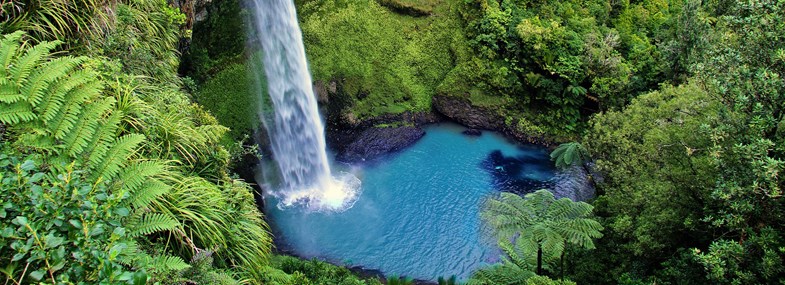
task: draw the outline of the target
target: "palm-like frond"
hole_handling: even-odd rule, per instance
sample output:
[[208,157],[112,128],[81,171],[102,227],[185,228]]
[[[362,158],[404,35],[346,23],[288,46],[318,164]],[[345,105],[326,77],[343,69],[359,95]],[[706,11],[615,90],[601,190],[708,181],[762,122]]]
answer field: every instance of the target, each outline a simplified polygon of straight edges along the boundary
[[564,250],[566,244],[572,244],[586,248],[594,248],[593,239],[601,237],[602,226],[596,221],[590,218],[593,207],[585,202],[574,202],[566,198],[557,200],[549,190],[538,190],[523,197],[510,193],[502,193],[499,198],[489,200],[482,215],[497,235],[502,245],[511,240],[515,241],[515,252],[523,251],[528,260],[532,261],[531,256],[541,249],[546,259],[554,259],[560,256]]
[[576,164],[581,164],[586,162],[590,160],[590,155],[588,151],[584,146],[579,143],[575,142],[570,142],[559,145],[550,155],[551,160],[555,161],[556,166],[559,168],[566,168]]

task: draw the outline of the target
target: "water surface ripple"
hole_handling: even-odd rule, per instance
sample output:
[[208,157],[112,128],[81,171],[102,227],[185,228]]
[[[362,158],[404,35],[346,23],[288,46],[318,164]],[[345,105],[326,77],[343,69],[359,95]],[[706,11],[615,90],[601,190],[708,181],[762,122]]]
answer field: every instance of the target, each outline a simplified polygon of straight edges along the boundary
[[440,276],[456,275],[461,279],[465,279],[480,266],[497,262],[499,254],[492,240],[483,233],[479,213],[484,200],[501,190],[525,193],[544,187],[552,187],[566,184],[558,180],[570,179],[571,175],[556,175],[546,149],[535,146],[516,146],[495,133],[485,132],[479,137],[470,137],[460,133],[464,128],[450,124],[428,127],[425,136],[413,146],[374,163],[347,169],[363,181],[361,195],[352,208],[340,213],[310,212],[304,209],[268,207],[267,212],[283,246],[300,256],[318,258],[345,265],[360,265],[366,268],[380,270],[384,273],[402,275],[424,280],[434,280]]

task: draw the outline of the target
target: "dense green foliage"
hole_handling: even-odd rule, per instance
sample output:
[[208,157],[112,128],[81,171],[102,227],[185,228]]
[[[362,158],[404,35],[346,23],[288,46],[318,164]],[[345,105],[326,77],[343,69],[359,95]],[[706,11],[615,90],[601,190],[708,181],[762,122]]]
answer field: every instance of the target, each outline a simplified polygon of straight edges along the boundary
[[[561,276],[586,284],[776,284],[785,281],[785,217],[780,174],[785,167],[785,3],[781,1],[605,0],[522,1],[516,0],[296,0],[314,81],[334,88],[346,105],[338,117],[351,122],[387,114],[430,111],[434,95],[454,96],[498,113],[507,127],[532,135],[581,141],[562,145],[552,153],[557,166],[565,167],[596,159],[598,197],[591,205],[554,199],[539,191],[524,198],[509,194],[490,202],[486,219],[499,235],[505,261],[479,270],[469,284],[574,284],[548,278]],[[6,283],[209,284],[380,284],[376,279],[361,280],[346,269],[322,262],[270,255],[271,239],[249,186],[228,171],[238,141],[257,127],[259,67],[253,65],[255,51],[246,50],[247,12],[239,0],[216,1],[208,7],[210,16],[195,26],[196,34],[182,29],[187,17],[164,0],[22,1],[0,2],[0,204],[0,272]],[[190,41],[183,65],[176,48]],[[593,206],[599,223],[589,218]],[[179,77],[178,70],[194,79]]]
[[260,110],[259,102],[258,81],[263,77],[258,70],[254,70],[252,62],[245,64],[232,64],[219,72],[215,76],[199,86],[197,91],[194,95],[194,100],[209,110],[221,124],[230,128],[228,134],[232,141],[241,141],[245,135],[253,134],[260,126],[258,114]]
[[372,278],[365,280],[359,278],[346,268],[333,265],[323,261],[313,260],[302,260],[294,257],[286,256],[275,256],[272,261],[272,266],[286,273],[291,274],[291,280],[287,283],[280,284],[305,285],[330,284],[363,285],[378,285],[382,284],[376,279]]
[[770,284],[783,282],[782,260],[784,256],[782,182],[778,176],[785,166],[783,147],[783,80],[781,76],[785,70],[784,44],[782,35],[785,4],[774,1],[689,3],[684,17],[693,16],[705,25],[685,27],[698,45],[690,48],[702,50],[686,58],[686,64],[695,74],[689,83],[677,87],[665,86],[661,90],[642,96],[621,112],[608,112],[593,119],[586,140],[606,180],[601,185],[602,194],[596,203],[599,214],[606,217],[609,236],[600,243],[601,259],[586,277],[593,282],[610,282],[623,274],[627,280],[651,281],[660,284],[702,283],[721,284]]
[[[505,125],[528,134],[583,140],[558,147],[552,158],[562,167],[587,162],[590,153],[596,161],[598,198],[593,203],[607,234],[597,242],[597,251],[576,250],[570,278],[590,284],[622,283],[691,284],[769,284],[783,282],[783,209],[781,172],[785,166],[785,104],[782,75],[785,70],[785,12],[782,1],[614,1],[592,0],[532,1],[508,0],[380,1],[359,7],[343,0],[326,1],[298,1],[308,54],[317,80],[338,82],[353,103],[345,112],[360,118],[417,109],[433,95],[460,96],[474,105],[494,110],[505,119]],[[521,265],[491,268],[485,273],[494,275],[493,270],[531,270]],[[401,55],[409,60],[403,68],[399,62]]]
[[[140,284],[155,282],[178,284],[196,278],[230,282],[261,280],[267,275],[271,239],[248,185],[231,177],[228,168],[230,154],[220,141],[226,129],[181,91],[182,82],[177,78],[179,27],[185,17],[165,2],[153,1],[113,2],[112,7],[100,2],[58,6],[58,14],[48,12],[50,2],[32,2],[28,5],[4,4],[3,16],[11,18],[2,25],[4,33],[19,29],[31,32],[6,34],[0,44],[3,65],[0,69],[0,86],[2,90],[0,122],[3,126],[2,171],[3,234],[0,263],[6,282],[25,283],[40,280],[45,283],[81,282],[85,284],[126,282]],[[38,27],[53,17],[68,19],[58,32],[76,34],[66,45],[43,41],[61,36],[38,33]],[[87,22],[103,19],[110,20],[96,30],[80,30],[76,18]],[[50,53],[58,47],[67,49],[64,56],[54,56]],[[198,256],[206,253],[212,257],[208,263]],[[79,9],[84,4],[92,9]]]
[[660,82],[680,79],[681,65],[671,66],[664,59],[686,57],[689,52],[681,39],[671,38],[679,32],[679,19],[670,15],[680,13],[682,4],[677,2],[653,1],[636,2],[580,1],[531,2],[506,0],[444,1],[369,1],[331,1],[297,1],[307,51],[316,81],[337,81],[343,88],[340,92],[354,102],[345,112],[359,118],[406,111],[427,111],[432,97],[438,94],[463,97],[478,106],[490,106],[505,118],[508,126],[541,136],[572,137],[583,127],[587,112],[621,108],[638,94],[656,88]]
[[451,30],[457,25],[450,21],[436,21],[430,18],[414,18],[396,15],[372,0],[352,1],[329,0],[325,1],[297,1],[306,48],[314,81],[335,81],[340,85],[341,91],[352,103],[345,116],[365,118],[388,113],[400,113],[406,111],[428,111],[431,107],[431,98],[452,64],[450,57]]

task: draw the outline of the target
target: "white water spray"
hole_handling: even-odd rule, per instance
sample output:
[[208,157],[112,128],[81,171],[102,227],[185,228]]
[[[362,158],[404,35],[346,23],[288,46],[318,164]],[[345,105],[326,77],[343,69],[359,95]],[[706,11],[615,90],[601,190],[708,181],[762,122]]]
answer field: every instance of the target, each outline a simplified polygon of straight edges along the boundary
[[268,90],[275,111],[273,123],[262,120],[270,136],[272,149],[281,174],[283,184],[279,190],[273,193],[281,199],[280,206],[290,206],[296,204],[306,204],[311,210],[330,211],[340,211],[350,208],[359,195],[360,181],[350,174],[344,173],[338,178],[332,176],[327,156],[323,122],[320,117],[305,54],[301,31],[298,24],[295,7],[292,0],[255,0],[255,18],[260,42],[264,53],[264,67],[267,78]]

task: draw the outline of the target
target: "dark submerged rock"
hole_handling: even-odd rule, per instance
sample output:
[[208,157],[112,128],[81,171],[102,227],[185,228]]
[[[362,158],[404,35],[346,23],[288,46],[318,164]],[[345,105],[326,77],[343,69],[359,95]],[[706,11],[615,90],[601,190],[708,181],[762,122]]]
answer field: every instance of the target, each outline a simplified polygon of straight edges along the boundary
[[372,160],[385,154],[397,151],[411,145],[421,138],[425,135],[425,131],[418,127],[403,126],[401,127],[379,128],[374,127],[366,129],[359,134],[359,136],[338,153],[337,160],[343,162],[352,163]]
[[482,135],[482,131],[477,129],[468,129],[464,131],[461,133],[468,136],[480,136]]

